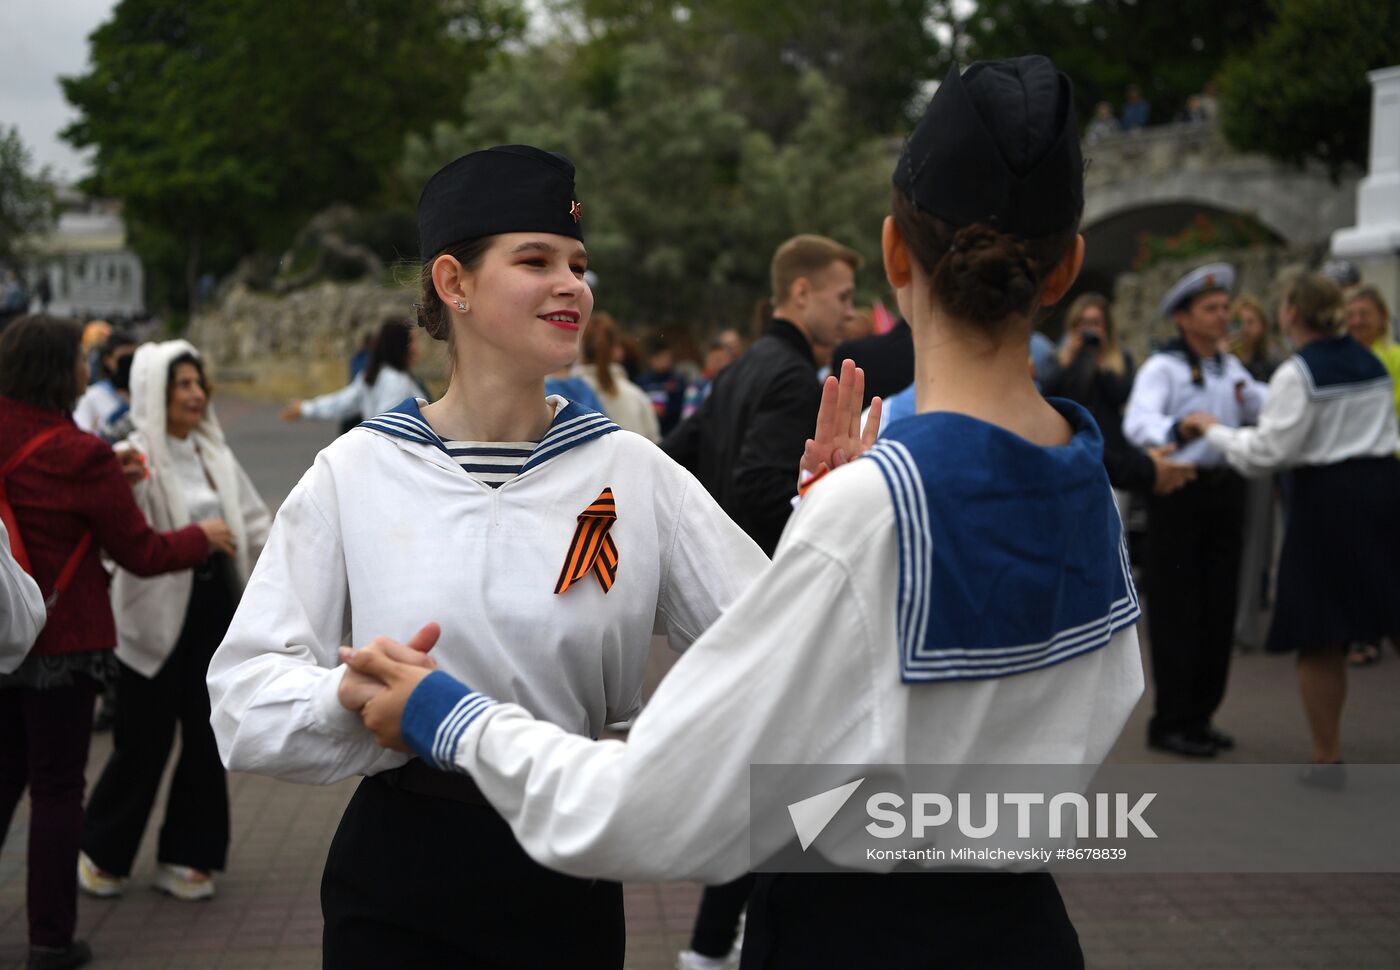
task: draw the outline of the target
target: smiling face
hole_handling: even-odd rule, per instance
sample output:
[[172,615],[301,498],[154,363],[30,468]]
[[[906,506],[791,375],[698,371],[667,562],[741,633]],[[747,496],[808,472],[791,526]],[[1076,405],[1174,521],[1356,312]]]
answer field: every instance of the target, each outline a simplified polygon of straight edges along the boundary
[[1345,326],[1352,337],[1364,346],[1369,347],[1382,335],[1385,323],[1380,307],[1368,297],[1363,296],[1351,299],[1345,305]]
[[[476,268],[460,275],[461,296],[470,310],[456,313],[459,363],[472,366],[487,365],[520,369],[524,376],[544,376],[572,363],[578,355],[579,335],[593,310],[593,294],[582,276],[587,268],[587,254],[581,242],[570,237],[544,233],[507,233],[496,237]],[[455,308],[451,293],[444,294],[441,283],[438,288],[449,308]],[[439,264],[452,257],[439,257]]]
[[167,389],[167,433],[174,437],[184,438],[195,429],[203,418],[208,402],[203,379],[198,368],[193,363],[182,362],[175,367]]

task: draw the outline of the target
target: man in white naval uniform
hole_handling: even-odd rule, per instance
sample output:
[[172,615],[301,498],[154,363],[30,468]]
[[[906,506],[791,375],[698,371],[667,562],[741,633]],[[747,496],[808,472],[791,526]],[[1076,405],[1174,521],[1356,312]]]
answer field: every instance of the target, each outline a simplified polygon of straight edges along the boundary
[[1156,707],[1147,732],[1150,747],[1189,757],[1210,757],[1233,746],[1234,740],[1211,724],[1226,687],[1236,604],[1244,506],[1244,483],[1187,417],[1203,411],[1230,428],[1255,423],[1266,397],[1266,386],[1255,381],[1237,358],[1218,349],[1229,320],[1234,269],[1226,263],[1201,266],[1178,281],[1162,301],[1161,315],[1175,320],[1180,335],[1147,360],[1139,371],[1124,415],[1125,438],[1141,449],[1176,444],[1176,460],[1197,465],[1197,479],[1171,495],[1149,497],[1145,583]]

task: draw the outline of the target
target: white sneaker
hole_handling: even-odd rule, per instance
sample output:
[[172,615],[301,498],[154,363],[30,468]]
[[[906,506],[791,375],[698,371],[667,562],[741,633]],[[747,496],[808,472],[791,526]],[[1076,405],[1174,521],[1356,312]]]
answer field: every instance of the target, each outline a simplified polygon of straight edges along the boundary
[[212,876],[189,867],[160,864],[157,869],[153,887],[183,901],[196,901],[212,898],[215,894],[215,886]]
[[77,868],[78,885],[86,894],[99,898],[114,898],[122,895],[125,887],[126,879],[103,872],[85,853],[80,852]]
[[738,966],[738,950],[734,949],[726,957],[713,957],[700,954],[692,950],[681,951],[677,956],[675,966],[677,970],[735,970]]

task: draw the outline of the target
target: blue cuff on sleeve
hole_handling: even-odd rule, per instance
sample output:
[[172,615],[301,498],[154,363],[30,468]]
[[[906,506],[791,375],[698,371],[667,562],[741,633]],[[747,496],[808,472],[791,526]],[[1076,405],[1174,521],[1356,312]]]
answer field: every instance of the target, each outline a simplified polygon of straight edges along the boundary
[[455,770],[454,759],[458,741],[472,721],[496,701],[471,689],[444,672],[436,671],[421,681],[411,694],[404,710],[401,729],[404,738],[412,749],[430,764],[442,770]]

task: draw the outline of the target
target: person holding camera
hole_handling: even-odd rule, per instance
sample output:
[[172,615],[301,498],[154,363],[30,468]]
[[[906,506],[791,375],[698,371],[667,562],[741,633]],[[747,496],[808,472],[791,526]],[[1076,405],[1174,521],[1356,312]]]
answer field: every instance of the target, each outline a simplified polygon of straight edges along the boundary
[[1125,513],[1130,492],[1151,492],[1162,496],[1175,491],[1196,477],[1194,466],[1168,459],[1175,447],[1169,443],[1141,450],[1128,442],[1122,432],[1123,409],[1133,388],[1134,365],[1130,355],[1120,347],[1108,299],[1091,291],[1078,297],[1069,308],[1057,361],[1060,367],[1045,379],[1041,389],[1048,397],[1064,397],[1086,407],[1104,433],[1104,463],[1121,513]]

